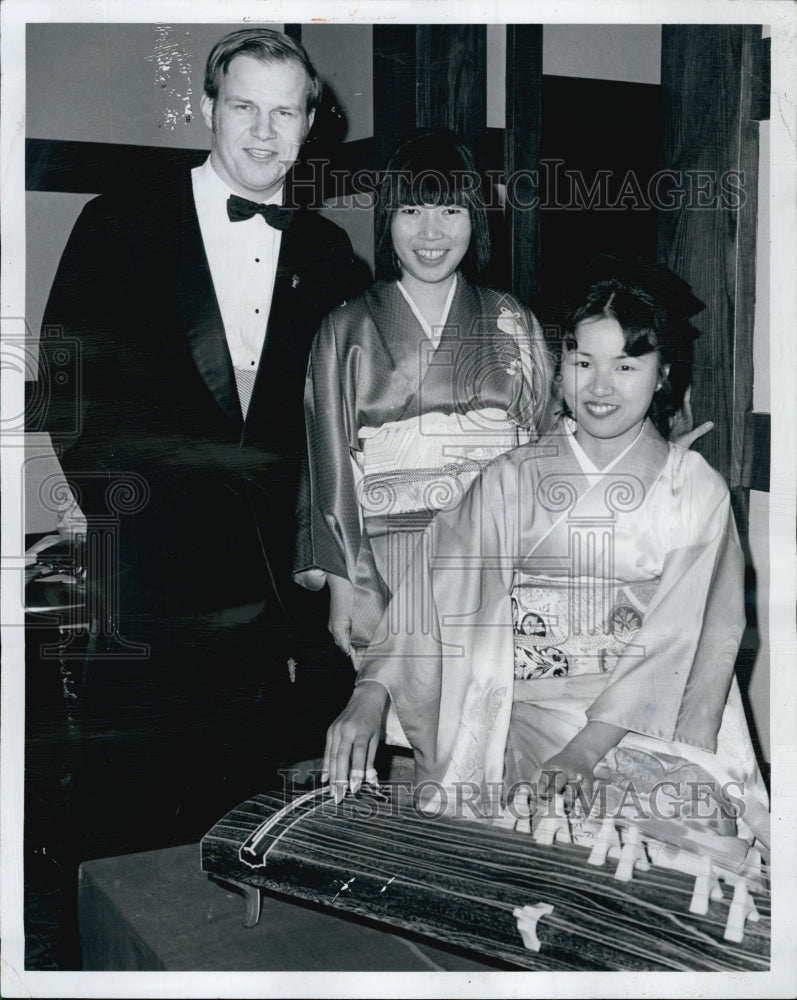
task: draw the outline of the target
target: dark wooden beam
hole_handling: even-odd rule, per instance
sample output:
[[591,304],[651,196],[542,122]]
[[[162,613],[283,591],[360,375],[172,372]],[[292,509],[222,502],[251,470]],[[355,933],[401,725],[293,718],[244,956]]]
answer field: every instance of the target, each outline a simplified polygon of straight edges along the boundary
[[748,412],[745,418],[745,431],[741,477],[741,487],[768,493],[770,486],[771,422],[770,413]]
[[416,127],[447,127],[458,133],[472,150],[480,164],[486,145],[486,25],[456,24],[452,25],[435,25],[373,26],[374,72],[374,138],[386,161],[390,149],[401,136]]
[[417,62],[415,25],[373,25],[373,109],[375,156],[380,169],[384,168],[390,151],[397,140],[416,125],[416,70]]
[[97,194],[128,185],[141,176],[156,177],[161,173],[183,169],[188,170],[202,163],[208,157],[208,151],[173,148],[28,138],[26,142],[26,190]]
[[539,174],[542,115],[542,25],[508,25],[506,31],[506,124],[504,140],[504,151],[507,192],[506,214],[510,252],[511,285],[514,293],[528,304],[539,295],[540,227],[539,186],[534,180]]
[[695,320],[702,334],[696,342],[692,400],[696,423],[712,418],[716,428],[695,445],[726,478],[731,488],[741,487],[746,414],[752,409],[753,378],[752,345],[754,319],[758,157],[758,127],[752,116],[754,53],[761,33],[760,26],[720,25],[664,25],[662,39],[662,167],[676,172],[687,195],[677,208],[659,212],[658,255],[690,284],[707,308]]
[[770,120],[771,65],[771,38],[760,38],[755,43],[753,53],[751,116],[754,120],[759,121]]
[[[145,147],[120,144],[91,143],[60,140],[28,139],[26,143],[26,191],[40,191],[97,194],[126,187],[142,176],[155,177],[191,169],[204,161],[208,151],[161,147]],[[373,138],[334,145],[321,142],[308,144],[302,151],[302,164],[297,167],[293,194],[301,201],[316,205],[327,199],[363,192],[376,173],[377,162]]]
[[474,154],[479,165],[483,160],[486,125],[486,26],[477,24],[417,25],[417,125],[427,127],[447,127],[459,135]]

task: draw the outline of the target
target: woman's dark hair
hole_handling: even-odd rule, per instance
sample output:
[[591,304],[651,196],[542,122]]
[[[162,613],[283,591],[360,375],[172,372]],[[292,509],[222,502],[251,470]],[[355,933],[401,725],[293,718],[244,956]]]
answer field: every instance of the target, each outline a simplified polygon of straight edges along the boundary
[[490,264],[491,252],[486,210],[483,198],[483,184],[470,151],[453,132],[447,129],[419,129],[408,134],[394,147],[380,181],[376,211],[375,275],[378,280],[397,280],[401,274],[398,260],[393,248],[391,230],[394,215],[401,205],[458,205],[468,209],[472,229],[469,247],[460,266],[467,277],[476,282],[484,282]]
[[[624,260],[601,255],[591,263],[577,285],[567,296],[562,326],[564,351],[574,350],[576,345],[575,333],[579,324],[587,320],[609,318],[616,320],[623,332],[626,355],[637,357],[656,351],[662,366],[661,386],[654,395],[648,415],[665,439],[669,434],[671,419],[682,404],[685,391],[690,382],[694,340],[700,333],[688,320],[705,306],[693,295],[689,285],[677,276],[664,264],[648,262],[639,257]],[[663,366],[669,366],[669,374],[664,375]]]

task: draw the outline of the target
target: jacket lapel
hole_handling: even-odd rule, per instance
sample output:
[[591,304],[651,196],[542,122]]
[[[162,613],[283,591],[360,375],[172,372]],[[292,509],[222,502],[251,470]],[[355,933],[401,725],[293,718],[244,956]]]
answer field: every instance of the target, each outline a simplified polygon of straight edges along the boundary
[[176,283],[179,305],[190,354],[203,380],[228,418],[239,423],[243,420],[235,382],[234,371],[197,216],[189,173],[182,194],[182,209],[177,238]]
[[[324,298],[324,289],[330,280],[327,260],[320,256],[315,243],[309,210],[299,209],[289,229],[283,230],[265,340],[243,432],[243,441],[262,437],[267,426],[271,426],[277,438],[297,436],[303,441],[303,421],[302,398],[311,343],[322,317],[335,300]],[[327,304],[319,311],[319,295]]]

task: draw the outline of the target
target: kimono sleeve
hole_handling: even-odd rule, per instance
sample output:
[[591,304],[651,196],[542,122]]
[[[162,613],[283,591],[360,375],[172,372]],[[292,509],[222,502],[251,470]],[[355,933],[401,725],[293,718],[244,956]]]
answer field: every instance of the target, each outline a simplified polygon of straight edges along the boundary
[[549,402],[551,380],[553,373],[551,354],[546,342],[541,325],[533,313],[510,296],[504,295],[500,301],[501,314],[497,320],[499,330],[510,335],[515,342],[519,352],[518,361],[522,375],[520,390],[509,411],[511,417],[518,425],[526,430],[533,439],[546,427],[545,413]]
[[350,579],[362,536],[351,451],[357,444],[352,438],[356,431],[351,411],[355,391],[352,374],[340,364],[335,318],[340,310],[335,310],[323,320],[314,340],[307,372],[304,401],[306,428],[306,453],[302,468],[297,505],[297,537],[294,562],[295,575],[312,568]]
[[687,544],[667,554],[658,587],[629,649],[615,666],[610,683],[586,713],[589,719],[604,721],[638,733],[716,751],[717,736],[730,685],[744,624],[743,583],[744,563],[726,487],[717,485],[718,476],[706,466],[704,474],[689,477],[683,499],[692,537]]
[[520,423],[529,429],[532,437],[536,437],[547,429],[549,421],[547,415],[550,402],[550,388],[553,376],[553,364],[551,351],[546,341],[542,327],[534,314],[524,307],[523,312],[528,333],[528,357],[521,351],[522,362],[525,372],[526,391],[524,395],[524,409]]

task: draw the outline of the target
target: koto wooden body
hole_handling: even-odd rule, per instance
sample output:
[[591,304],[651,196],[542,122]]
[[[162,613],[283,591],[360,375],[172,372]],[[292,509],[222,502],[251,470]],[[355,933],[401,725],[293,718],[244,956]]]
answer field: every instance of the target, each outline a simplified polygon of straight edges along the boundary
[[[216,879],[244,885],[257,897],[262,888],[420,934],[520,968],[543,970],[765,970],[769,968],[770,916],[768,892],[754,893],[759,920],[747,922],[742,944],[723,940],[733,890],[725,886],[723,899],[712,899],[705,917],[689,913],[695,879],[661,867],[635,873],[630,883],[616,880],[612,860],[599,868],[588,865],[589,850],[573,844],[540,845],[528,834],[467,820],[430,819],[389,795],[361,794],[336,806],[325,789],[287,803],[285,794],[257,795],[223,817],[201,841],[201,869]],[[518,928],[517,909],[542,903],[554,908],[536,923],[539,951],[528,950]],[[257,911],[251,910],[248,922],[257,921]]]

